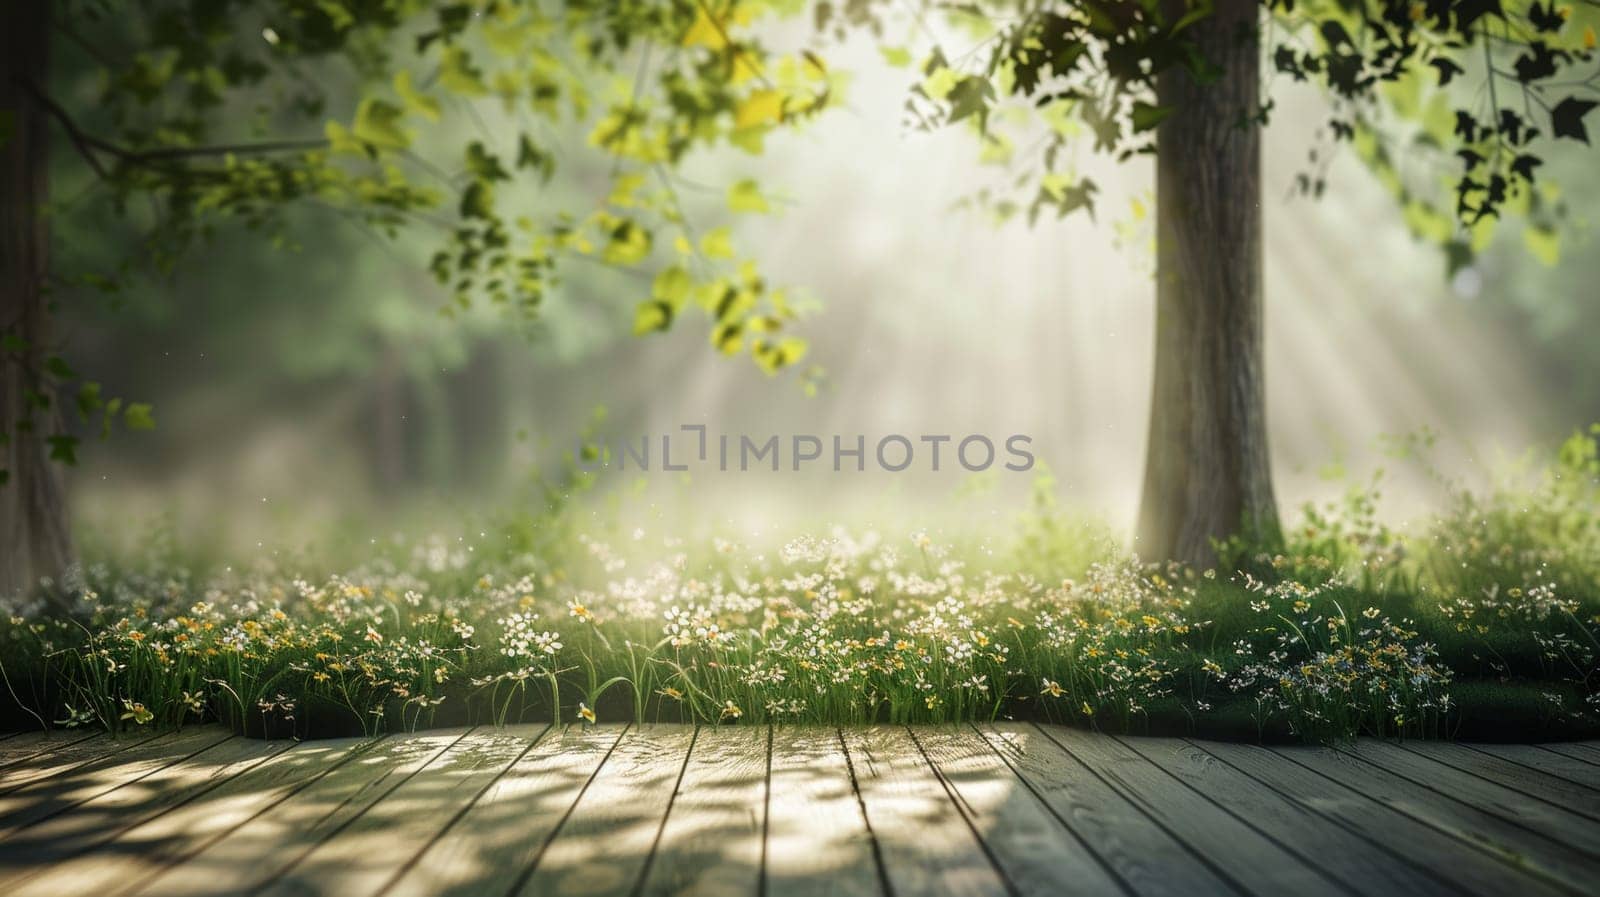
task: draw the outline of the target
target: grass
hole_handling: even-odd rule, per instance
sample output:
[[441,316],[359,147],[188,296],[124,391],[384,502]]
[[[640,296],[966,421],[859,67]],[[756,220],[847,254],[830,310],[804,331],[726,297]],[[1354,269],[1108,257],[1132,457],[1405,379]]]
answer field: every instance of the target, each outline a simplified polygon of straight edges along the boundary
[[1306,509],[1279,551],[1251,555],[1225,545],[1219,571],[1145,565],[1121,554],[1103,529],[1062,514],[1042,481],[1035,505],[1008,539],[946,545],[923,533],[828,532],[768,546],[633,530],[560,504],[540,516],[508,515],[472,539],[387,540],[343,573],[307,580],[280,569],[189,574],[169,549],[144,562],[91,566],[75,613],[61,615],[23,607],[0,628],[1,711],[13,725],[87,725],[113,731],[218,720],[245,734],[319,736],[472,722],[690,720],[719,724],[925,722],[1024,717],[1124,731],[1248,739],[1340,740],[1357,735],[1518,739],[1600,735],[1600,466],[1594,446],[1600,428],[1576,436],[1531,477],[1479,494],[1460,493],[1412,540],[1381,525],[1370,487],[1328,507]]

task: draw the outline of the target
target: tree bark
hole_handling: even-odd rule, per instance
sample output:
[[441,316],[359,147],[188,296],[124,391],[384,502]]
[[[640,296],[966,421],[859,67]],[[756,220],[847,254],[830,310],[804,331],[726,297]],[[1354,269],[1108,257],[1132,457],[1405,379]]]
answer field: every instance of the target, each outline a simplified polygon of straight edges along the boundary
[[1220,79],[1204,85],[1183,70],[1168,70],[1158,77],[1158,103],[1175,109],[1157,132],[1157,291],[1154,381],[1137,551],[1145,558],[1208,566],[1216,562],[1213,541],[1238,534],[1249,546],[1275,545],[1280,536],[1268,454],[1264,396],[1260,155],[1260,128],[1257,122],[1259,78],[1258,4],[1252,0],[1218,0],[1214,15],[1190,27],[1200,54],[1223,69]]
[[[62,417],[42,372],[50,343],[48,312],[44,288],[48,262],[48,234],[43,210],[47,197],[47,114],[23,86],[48,84],[49,0],[8,0],[0,5],[0,64],[5,68],[0,90],[0,114],[9,119],[10,130],[0,154],[0,334],[21,339],[21,349],[0,349],[0,468],[8,472],[0,489],[0,596],[34,589],[45,576],[59,583],[74,562],[61,465],[48,457],[47,437],[61,433]],[[44,408],[34,399],[42,396],[49,402]]]

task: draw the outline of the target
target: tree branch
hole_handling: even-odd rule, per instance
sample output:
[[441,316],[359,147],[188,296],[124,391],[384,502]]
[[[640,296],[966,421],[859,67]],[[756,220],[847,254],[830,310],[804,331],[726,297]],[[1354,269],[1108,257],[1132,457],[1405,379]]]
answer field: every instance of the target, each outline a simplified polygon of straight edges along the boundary
[[167,161],[235,154],[248,155],[303,151],[324,148],[330,143],[324,138],[291,139],[253,143],[221,144],[184,147],[164,147],[140,150],[130,149],[84,132],[65,109],[30,81],[18,78],[18,83],[61,124],[75,148],[102,179],[109,175],[95,150],[111,155],[125,164],[142,165]]

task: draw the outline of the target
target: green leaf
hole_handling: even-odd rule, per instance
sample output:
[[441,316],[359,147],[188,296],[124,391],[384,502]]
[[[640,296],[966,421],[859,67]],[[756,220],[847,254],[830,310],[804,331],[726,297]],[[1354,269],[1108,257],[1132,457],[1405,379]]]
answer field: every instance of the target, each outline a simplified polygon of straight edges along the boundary
[[680,265],[672,265],[659,272],[653,282],[652,297],[667,303],[675,309],[681,306],[687,297],[692,285],[690,274]]
[[394,88],[407,109],[433,122],[438,122],[441,117],[441,106],[438,100],[419,91],[414,87],[410,72],[405,69],[396,73],[394,80]]
[[675,314],[673,306],[667,302],[651,300],[642,302],[636,307],[633,329],[634,336],[640,336],[653,332],[669,330]]
[[124,424],[130,430],[151,430],[155,428],[152,405],[145,403],[130,403],[123,412]]
[[1552,132],[1555,137],[1566,137],[1590,143],[1583,118],[1600,103],[1569,96],[1556,105],[1551,111]]
[[359,104],[351,131],[354,137],[371,145],[383,149],[404,149],[411,143],[410,135],[400,126],[405,112],[393,104],[370,96]]
[[912,56],[909,49],[902,47],[880,47],[880,52],[886,64],[895,68],[904,68],[912,64]]
[[48,374],[60,380],[68,380],[76,377],[74,370],[60,356],[51,356],[46,359],[45,369]]
[[1546,266],[1554,267],[1560,260],[1560,233],[1553,228],[1547,228],[1530,225],[1523,228],[1524,243],[1530,253]]
[[725,226],[708,231],[700,240],[700,247],[703,254],[711,259],[728,259],[734,256],[730,229]]
[[69,465],[75,465],[77,461],[76,450],[79,441],[76,437],[69,435],[57,435],[47,437],[46,441],[50,448],[49,455],[50,459]]
[[1167,106],[1157,106],[1140,101],[1136,101],[1133,105],[1131,118],[1133,129],[1136,133],[1146,131],[1156,127],[1175,111],[1175,107]]
[[728,197],[728,206],[732,212],[766,213],[770,211],[770,206],[766,198],[762,194],[756,181],[752,179],[744,179],[732,185],[729,190]]

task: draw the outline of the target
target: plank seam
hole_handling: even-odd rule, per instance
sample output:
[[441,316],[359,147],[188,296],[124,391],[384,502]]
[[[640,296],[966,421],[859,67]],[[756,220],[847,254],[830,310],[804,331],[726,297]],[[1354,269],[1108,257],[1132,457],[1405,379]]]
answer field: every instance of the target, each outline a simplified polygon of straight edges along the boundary
[[[1362,792],[1358,792],[1368,799],[1456,841],[1467,848],[1476,850],[1489,856],[1515,870],[1534,877],[1566,893],[1587,897],[1561,879],[1532,866],[1520,865],[1496,845],[1470,839],[1399,807],[1382,802]],[[1273,752],[1298,766],[1335,784],[1341,784],[1339,780],[1295,759],[1288,754]],[[1487,813],[1484,809],[1458,801],[1472,810]],[[1393,775],[1397,775],[1373,764],[1367,764]],[[1405,781],[1411,781],[1402,776],[1396,776]]]
[[[1527,797],[1576,814],[1600,821],[1600,815],[1564,805],[1527,792],[1508,783],[1496,780],[1480,773],[1469,770],[1401,744],[1402,747],[1419,756],[1425,756],[1458,771],[1513,790]],[[1537,775],[1547,777],[1569,787],[1574,787],[1600,793],[1600,789],[1537,768],[1508,757],[1504,757],[1485,751],[1480,750],[1468,744],[1458,743],[1458,746],[1494,760],[1520,767]]]
[[250,894],[259,894],[274,884],[296,868],[316,850],[336,837],[375,806],[434,762],[444,756],[472,732],[475,727],[469,729],[458,736],[435,755],[396,782],[386,788],[364,807],[323,835],[320,839],[304,848],[288,863],[264,880],[260,881],[243,893]]
[[[1205,744],[1185,737],[1184,741],[1218,762],[1230,767],[1260,786],[1301,807],[1306,811],[1350,833],[1395,859],[1423,873],[1438,875],[1438,870],[1401,852],[1386,842],[1372,836],[1361,827],[1322,812],[1310,801],[1276,787],[1253,776],[1245,769],[1206,749]],[[1330,780],[1334,785],[1374,805],[1381,810],[1391,812],[1436,831],[1440,830],[1420,822],[1413,817],[1383,803],[1371,799],[1361,791],[1336,780]],[[1469,847],[1476,847],[1445,832],[1440,832],[1458,844]],[[1527,869],[1509,866],[1515,873],[1529,875]],[[1446,879],[1467,892],[1471,889],[1454,880]],[[1263,747],[1258,748],[1276,756],[1282,756]],[[1500,857],[1489,855],[1498,862]],[[1542,882],[1537,876],[1531,876]]]
[[856,798],[869,839],[881,888],[885,897],[894,897],[894,891],[889,879],[878,837],[873,828],[859,784],[852,757],[841,728],[836,728],[835,733],[844,756],[849,774],[853,793]]
[[[110,845],[127,832],[160,819],[164,816],[180,809],[228,783],[256,769],[275,758],[288,754],[296,745],[292,745],[285,749],[259,757],[234,773],[207,784],[188,796],[147,816],[138,818],[103,832],[107,836],[98,841],[79,845],[71,852],[53,859],[51,863],[60,863],[79,857]],[[1,879],[6,887],[13,887],[48,871],[49,866],[42,866],[16,877]],[[227,743],[230,739],[226,739],[191,756],[195,756]],[[104,792],[92,800],[111,792]],[[165,769],[178,764],[169,764]]]
[[669,796],[666,808],[640,870],[639,875],[630,893],[634,897],[641,895],[647,882],[649,873],[660,845],[669,818],[679,793],[702,726],[697,723],[691,733],[691,740]]
[[398,883],[420,860],[436,844],[470,811],[495,784],[520,761],[554,729],[553,724],[545,724],[544,728],[498,773],[466,802],[457,812],[394,872],[374,893],[374,897],[380,897],[394,888]]
[[632,723],[625,725],[599,762],[591,772],[569,806],[544,840],[538,851],[507,892],[506,897],[514,897],[521,892],[533,874],[543,856],[568,821],[590,786],[608,761],[629,730],[636,727]]
[[[266,805],[234,825],[195,845],[185,853],[170,857],[167,862],[143,875],[137,877],[114,893],[123,894],[135,892],[148,883],[163,875],[217,843],[293,797],[386,738],[386,735],[350,747],[345,754],[326,768],[291,788],[276,803]],[[270,760],[287,756],[294,750],[290,748]]]
[[976,841],[1008,892],[1013,897],[1022,897],[1022,893],[1010,876],[1001,865],[998,858],[977,827],[965,803],[927,752],[910,726],[906,726],[905,729],[922,758],[926,762]]
[[[1535,744],[1534,747],[1552,754],[1596,766],[1600,766],[1600,756],[1591,757],[1581,750],[1575,750],[1570,753],[1563,751],[1558,751],[1546,744]],[[1576,742],[1569,745],[1580,749],[1589,746],[1588,742]]]
[[1248,829],[1255,832],[1289,856],[1294,858],[1326,880],[1357,897],[1361,896],[1361,891],[1354,885],[1336,876],[1313,862],[1300,852],[1250,821],[1240,814],[1216,801],[1196,787],[1149,758],[1146,754],[1130,744],[1122,737],[1106,735],[1168,777],[1193,793],[1207,804],[1238,821]]
[[[1479,806],[1426,783],[1419,781],[1377,762],[1347,751],[1339,750],[1344,754],[1448,799],[1494,817],[1545,840],[1551,844],[1586,857],[1600,859],[1600,855],[1593,851],[1564,842],[1517,819],[1503,815],[1489,806]],[[1518,795],[1522,793],[1498,783],[1490,782],[1500,787],[1506,787]],[[1451,769],[1456,769],[1440,761],[1432,761]],[[1555,807],[1565,812],[1572,812],[1560,807]]]
[[24,831],[33,826],[75,809],[89,802],[141,781],[172,766],[190,759],[237,736],[228,734],[219,740],[207,743],[190,753],[170,759],[142,774],[131,779],[120,782],[110,788],[61,807],[41,817],[31,820],[15,829],[13,833]]
[[774,729],[770,722],[767,727],[765,770],[763,785],[763,799],[760,861],[758,881],[758,897],[768,897],[769,892],[768,871],[768,841],[770,830],[770,808]]
[[1030,723],[1075,762],[1112,791],[1122,797],[1134,810],[1145,818],[1204,866],[1218,876],[1223,882],[1241,894],[1250,895],[1254,893],[1205,854],[1197,849],[1146,810],[1123,789],[1108,779],[1092,766],[1074,753],[1063,743],[1050,734],[1048,730],[1037,723]]
[[1096,861],[1129,897],[1138,897],[1137,892],[1126,878],[1070,825],[1043,796],[1038,790],[990,740],[976,724],[969,724],[989,748],[993,751],[1046,812],[1059,823],[1066,832],[1083,847],[1087,854]]

